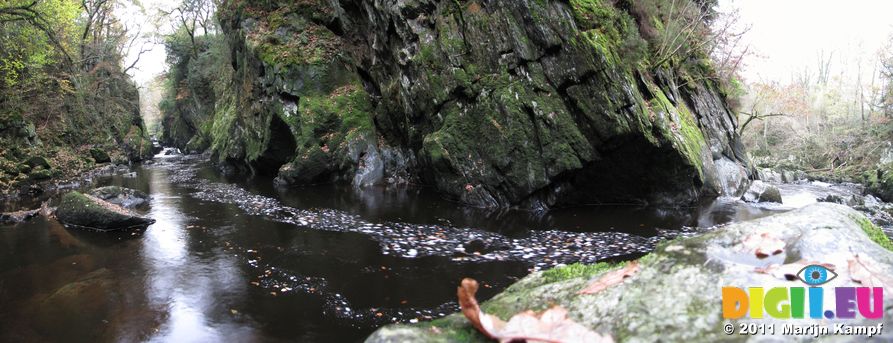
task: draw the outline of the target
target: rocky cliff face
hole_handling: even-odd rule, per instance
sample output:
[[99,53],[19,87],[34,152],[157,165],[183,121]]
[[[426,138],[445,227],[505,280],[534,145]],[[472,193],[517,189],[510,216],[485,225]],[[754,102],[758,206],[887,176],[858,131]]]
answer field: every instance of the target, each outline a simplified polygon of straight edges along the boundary
[[29,97],[14,99],[0,99],[0,197],[40,191],[38,184],[63,177],[75,177],[105,162],[125,163],[152,158],[152,145],[140,115],[138,89],[118,67],[103,66],[83,75],[66,75],[66,84],[77,83],[76,87],[61,88],[49,87],[28,93]]
[[235,1],[222,5],[219,13],[229,53],[222,57],[230,79],[206,121],[194,120],[179,141],[206,140],[219,159],[263,173],[276,174],[280,183],[301,184],[347,180],[359,185],[407,181],[433,185],[447,196],[475,206],[517,206],[535,208],[590,203],[688,204],[704,196],[741,195],[752,173],[735,130],[736,122],[716,86],[691,72],[668,68],[649,69],[630,61],[623,38],[637,32],[623,6],[591,1],[542,1],[332,0],[252,4]]

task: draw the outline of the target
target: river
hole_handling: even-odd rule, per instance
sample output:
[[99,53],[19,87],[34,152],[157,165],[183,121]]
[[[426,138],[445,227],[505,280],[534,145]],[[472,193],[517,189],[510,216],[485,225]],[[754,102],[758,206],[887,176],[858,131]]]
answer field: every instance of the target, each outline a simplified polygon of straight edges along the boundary
[[[158,156],[152,164],[135,167],[134,172],[99,177],[89,186],[118,185],[148,192],[152,198],[146,214],[158,221],[143,231],[104,233],[67,229],[54,220],[40,217],[15,225],[0,226],[0,341],[147,341],[156,342],[267,341],[360,341],[377,327],[394,322],[414,322],[439,317],[457,310],[455,287],[463,277],[473,277],[483,284],[478,298],[487,299],[533,270],[579,261],[589,262],[635,258],[650,251],[658,241],[705,230],[717,224],[751,219],[790,209],[782,206],[755,205],[724,199],[694,208],[668,210],[620,206],[594,206],[535,213],[514,210],[490,211],[468,208],[443,200],[429,190],[411,187],[358,189],[333,185],[293,189],[276,188],[269,179],[225,178],[200,156]],[[34,205],[26,201],[6,203],[6,211]],[[785,189],[786,200],[805,198],[797,189]]]

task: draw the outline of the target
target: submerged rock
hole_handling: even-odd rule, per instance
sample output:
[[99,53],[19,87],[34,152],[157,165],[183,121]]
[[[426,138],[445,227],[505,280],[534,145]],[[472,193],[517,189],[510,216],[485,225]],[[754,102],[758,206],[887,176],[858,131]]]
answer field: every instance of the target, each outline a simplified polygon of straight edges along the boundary
[[56,211],[56,215],[59,221],[68,226],[83,227],[105,231],[148,226],[154,223],[154,219],[146,218],[129,210],[91,195],[87,195],[77,192],[70,192],[63,196],[61,203]]
[[114,204],[127,208],[133,208],[142,207],[148,204],[149,196],[145,193],[141,191],[117,186],[107,186],[94,189],[90,193],[91,195]]
[[40,214],[41,209],[36,209],[34,210],[25,210],[21,211],[9,212],[0,213],[0,224],[14,224],[22,222],[32,218]]
[[[595,265],[573,265],[531,274],[482,305],[483,311],[507,319],[513,314],[527,310],[541,310],[553,305],[564,306],[575,321],[599,333],[611,335],[615,341],[649,342],[656,341],[744,341],[751,337],[723,334],[723,325],[730,322],[735,328],[744,323],[776,325],[775,337],[760,337],[764,339],[812,339],[812,335],[796,336],[781,336],[781,326],[792,321],[772,318],[724,320],[722,314],[721,287],[808,287],[794,275],[801,269],[794,262],[831,265],[836,276],[824,287],[864,287],[870,284],[864,274],[867,267],[872,271],[876,287],[891,287],[882,280],[893,280],[893,253],[888,249],[893,246],[883,233],[855,210],[836,204],[815,204],[799,210],[747,222],[732,224],[700,236],[678,239],[664,243],[651,254],[640,259],[638,273],[598,293],[583,295],[577,293],[616,265],[602,263]],[[460,313],[431,322],[414,325],[394,325],[381,328],[368,338],[367,342],[460,342],[487,341],[472,328]],[[832,327],[837,324],[874,326],[879,322],[858,316],[854,319],[797,319],[796,325],[816,325]],[[777,253],[769,256],[754,254],[753,237],[770,240],[779,247]],[[893,325],[893,308],[886,306],[882,322],[887,326]],[[835,341],[862,341],[866,336],[832,336]],[[885,341],[893,338],[893,331],[885,330],[880,338]],[[884,304],[893,302],[893,294],[884,292]],[[826,308],[835,309],[832,302]]]
[[753,181],[750,187],[742,197],[742,200],[749,202],[769,202],[782,203],[782,199],[781,194],[778,188],[770,184],[757,180],[758,181]]

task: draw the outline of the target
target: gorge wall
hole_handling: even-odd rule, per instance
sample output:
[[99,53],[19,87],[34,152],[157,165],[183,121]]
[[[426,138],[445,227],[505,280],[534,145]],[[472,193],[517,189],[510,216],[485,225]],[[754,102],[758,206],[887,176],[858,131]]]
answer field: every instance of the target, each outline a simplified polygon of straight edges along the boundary
[[118,66],[104,64],[88,72],[67,74],[54,80],[61,80],[36,90],[22,91],[10,98],[0,98],[0,196],[9,196],[43,191],[37,184],[47,183],[54,179],[82,177],[84,173],[103,163],[113,162],[122,164],[152,158],[153,146],[140,114],[138,88]]
[[410,0],[336,1],[228,1],[217,10],[223,35],[205,38],[198,54],[173,51],[170,95],[163,105],[165,142],[195,152],[209,149],[224,168],[274,177],[279,183],[293,185],[346,181],[359,186],[406,182],[433,185],[447,197],[478,207],[514,206],[533,208],[595,203],[690,204],[704,197],[742,194],[753,173],[736,131],[737,123],[717,85],[704,76],[711,67],[703,60],[682,60],[687,68],[651,67],[633,56],[640,35],[636,22],[649,21],[625,2],[516,0],[464,1]]

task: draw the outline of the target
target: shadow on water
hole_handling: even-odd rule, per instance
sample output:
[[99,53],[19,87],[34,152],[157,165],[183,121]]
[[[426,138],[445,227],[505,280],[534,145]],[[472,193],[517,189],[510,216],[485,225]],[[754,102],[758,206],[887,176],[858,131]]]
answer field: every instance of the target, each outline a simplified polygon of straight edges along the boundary
[[657,229],[678,230],[684,227],[707,227],[763,217],[784,210],[755,206],[736,199],[722,198],[708,201],[691,207],[663,208],[629,205],[595,205],[553,209],[549,211],[538,212],[515,209],[488,209],[468,207],[446,200],[431,189],[422,187],[398,186],[359,188],[344,184],[328,184],[290,188],[277,186],[267,179],[228,178],[217,174],[211,167],[199,172],[202,177],[222,182],[236,183],[254,193],[278,198],[286,205],[298,208],[330,208],[360,215],[363,219],[374,222],[404,222],[418,224],[438,223],[451,226],[480,228],[512,237],[522,236],[531,230],[549,229],[576,232],[621,232],[644,236],[655,236]]

